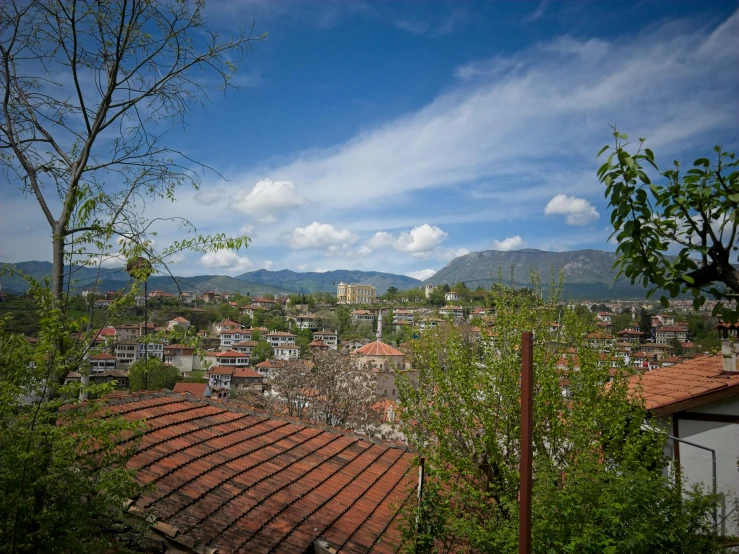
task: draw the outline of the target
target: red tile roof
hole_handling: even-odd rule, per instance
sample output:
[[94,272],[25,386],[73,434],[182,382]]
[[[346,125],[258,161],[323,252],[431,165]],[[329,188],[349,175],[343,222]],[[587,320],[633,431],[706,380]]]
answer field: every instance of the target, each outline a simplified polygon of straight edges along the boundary
[[198,397],[204,397],[205,393],[208,383],[205,382],[201,383],[176,383],[173,389],[175,393],[185,394],[188,393]]
[[94,355],[89,358],[91,359],[116,359],[116,356],[114,356],[108,353],[99,353]]
[[415,502],[416,472],[412,466],[414,455],[402,447],[278,418],[258,415],[211,401],[164,392],[110,397],[108,407],[129,420],[146,420],[146,431],[136,454],[129,460],[129,467],[136,470],[138,481],[153,487],[128,510],[137,514],[156,516],[158,525],[175,535],[175,540],[201,552],[213,548],[225,554],[238,552],[302,554],[310,549],[314,540],[321,539],[340,553],[391,553],[400,548],[399,511]]
[[219,352],[215,354],[215,357],[219,358],[224,357],[244,357],[247,355],[233,350],[228,350],[223,352]]
[[647,409],[657,416],[666,415],[697,406],[722,398],[739,394],[739,374],[723,375],[722,356],[705,357],[705,356],[681,362],[673,366],[659,368],[630,378],[630,387],[635,393],[640,385]]
[[352,354],[367,356],[404,356],[404,354],[390,345],[380,341],[374,341],[376,342],[371,342],[352,352]]
[[268,359],[256,365],[256,367],[261,368],[271,369],[272,368],[279,368],[283,367],[284,363],[280,360],[270,360]]
[[213,366],[208,372],[209,374],[224,375],[229,375],[233,374],[235,368],[232,366]]
[[233,368],[233,378],[262,378],[263,376],[257,372],[252,369],[248,368],[238,367]]

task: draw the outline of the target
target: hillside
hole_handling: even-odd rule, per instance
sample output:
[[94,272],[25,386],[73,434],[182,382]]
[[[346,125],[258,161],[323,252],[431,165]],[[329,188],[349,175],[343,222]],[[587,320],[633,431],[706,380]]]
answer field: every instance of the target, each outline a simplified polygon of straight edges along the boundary
[[473,289],[481,285],[487,288],[502,275],[502,280],[506,283],[510,282],[511,266],[514,265],[514,284],[521,286],[530,285],[530,275],[532,271],[539,274],[543,283],[550,282],[553,269],[557,276],[564,270],[564,295],[569,297],[598,299],[617,298],[645,298],[645,289],[640,286],[632,286],[625,277],[616,278],[616,272],[613,268],[616,258],[615,253],[596,250],[581,250],[562,252],[549,252],[532,249],[524,249],[515,251],[499,251],[491,250],[472,253],[456,258],[425,282],[437,284],[453,284],[457,282],[463,282]]
[[[157,276],[151,277],[148,282],[149,290],[159,289],[172,293],[178,293],[178,283],[181,290],[189,290],[199,293],[207,291],[249,293],[253,295],[292,293],[297,291],[291,289],[271,286],[267,284],[251,282],[228,276],[201,275],[190,277],[181,277]],[[121,268],[104,268],[99,271],[95,268],[80,266],[72,266],[72,274],[71,291],[76,292],[91,287],[97,281],[99,291],[116,290],[124,285],[128,280],[128,274]],[[50,276],[52,264],[48,262],[31,261],[7,265],[37,279],[41,279]],[[22,278],[15,275],[5,274],[0,277],[3,291],[10,293],[22,293],[27,291],[27,282]]]
[[370,271],[337,270],[320,273],[316,272],[296,272],[288,270],[274,271],[261,270],[242,274],[237,278],[253,282],[288,289],[303,293],[318,292],[336,292],[336,286],[339,282],[368,284],[376,287],[378,295],[384,294],[389,287],[393,286],[401,290],[408,289],[420,285],[420,280],[401,275]]

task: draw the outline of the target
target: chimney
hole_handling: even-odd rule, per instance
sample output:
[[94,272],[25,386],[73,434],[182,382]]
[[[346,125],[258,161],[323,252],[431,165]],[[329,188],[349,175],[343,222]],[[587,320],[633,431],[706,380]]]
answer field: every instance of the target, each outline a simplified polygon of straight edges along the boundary
[[376,335],[377,341],[381,341],[382,337],[382,310],[380,309],[379,311],[377,329]]

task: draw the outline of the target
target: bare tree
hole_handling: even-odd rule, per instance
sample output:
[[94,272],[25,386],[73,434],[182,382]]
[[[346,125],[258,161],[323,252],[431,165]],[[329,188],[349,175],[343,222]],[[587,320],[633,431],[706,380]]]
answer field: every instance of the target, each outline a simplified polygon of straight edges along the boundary
[[371,435],[378,433],[383,414],[379,406],[380,398],[377,392],[376,375],[371,371],[360,367],[357,357],[339,350],[316,351],[312,355],[312,360],[315,365],[312,382],[313,387],[316,392],[311,405],[311,418],[315,421],[336,427],[349,428]]
[[360,368],[355,357],[342,351],[329,350],[312,353],[311,360],[288,361],[272,369],[268,380],[269,388],[263,401],[244,398],[250,405],[276,413],[307,419],[314,422],[335,427],[348,428],[369,435],[380,435],[382,431],[383,412],[376,388],[376,375],[370,370]]
[[[183,185],[199,186],[199,170],[206,168],[166,143],[167,131],[185,122],[192,109],[206,103],[209,90],[232,88],[231,76],[256,39],[244,32],[226,38],[205,28],[203,2],[156,2],[144,0],[32,0],[0,2],[0,158],[10,182],[35,197],[51,229],[53,257],[52,292],[57,301],[62,298],[65,260],[73,255],[101,256],[117,238],[123,258],[142,254],[157,261],[182,249],[209,251],[246,246],[247,237],[197,236],[175,243],[156,255],[146,237],[154,221],[141,216],[147,200],[159,198],[174,201],[176,188]],[[188,221],[174,217],[190,231],[195,231]]]

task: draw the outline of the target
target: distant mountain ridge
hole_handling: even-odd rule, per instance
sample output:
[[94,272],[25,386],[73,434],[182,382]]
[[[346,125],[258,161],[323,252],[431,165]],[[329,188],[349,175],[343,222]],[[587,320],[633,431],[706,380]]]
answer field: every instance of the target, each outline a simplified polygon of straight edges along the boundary
[[384,294],[391,285],[402,291],[420,285],[421,281],[411,277],[387,273],[371,271],[345,270],[338,270],[323,272],[296,272],[289,270],[270,271],[262,269],[257,271],[249,272],[240,275],[236,278],[255,283],[261,283],[293,290],[302,293],[319,292],[336,292],[336,287],[339,282],[367,284],[374,286],[378,295]]
[[601,299],[614,298],[644,298],[646,291],[643,287],[631,285],[628,279],[622,276],[616,279],[617,272],[613,267],[617,257],[615,253],[598,250],[578,250],[562,252],[551,252],[531,249],[508,251],[489,250],[467,254],[454,259],[423,283],[444,284],[452,285],[458,282],[463,282],[473,289],[481,285],[487,288],[500,279],[506,284],[510,283],[512,265],[514,276],[514,283],[519,286],[529,285],[531,272],[537,273],[544,284],[550,282],[553,270],[557,280],[561,271],[564,271],[564,294],[571,297]]
[[[236,293],[256,295],[271,294],[277,295],[298,292],[294,290],[272,286],[268,284],[251,282],[224,275],[206,275],[187,277],[173,277],[159,275],[149,278],[147,287],[150,291],[156,289],[175,294],[180,290],[200,293],[208,291],[223,293]],[[98,269],[84,266],[73,266],[70,290],[75,292],[92,287],[97,282],[96,287],[98,291],[116,290],[123,286],[129,278],[123,267]],[[52,264],[48,262],[31,261],[6,264],[40,281],[51,275]],[[25,293],[28,288],[27,283],[21,276],[6,274],[0,276],[3,291],[10,293]],[[69,270],[68,265],[65,269],[65,276]]]

